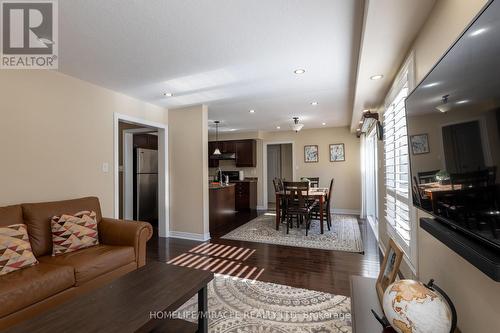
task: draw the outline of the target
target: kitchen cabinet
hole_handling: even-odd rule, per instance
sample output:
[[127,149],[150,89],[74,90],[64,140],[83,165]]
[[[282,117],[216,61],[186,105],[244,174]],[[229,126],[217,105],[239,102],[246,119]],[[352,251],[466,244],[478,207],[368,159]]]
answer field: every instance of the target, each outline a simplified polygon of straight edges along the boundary
[[257,181],[241,181],[235,183],[235,204],[236,210],[257,210]]
[[156,150],[158,149],[158,136],[149,134],[136,134],[134,135],[133,136],[133,147],[136,148],[140,148]]
[[256,140],[240,140],[235,142],[236,162],[236,167],[256,167]]
[[237,167],[256,167],[257,159],[257,149],[256,140],[249,139],[247,140],[241,140],[219,141],[218,143],[214,141],[208,143],[209,165],[210,168],[214,168],[219,167],[219,160],[213,159],[211,157],[214,151],[218,147],[222,154],[229,154],[234,153],[236,154],[235,165]]

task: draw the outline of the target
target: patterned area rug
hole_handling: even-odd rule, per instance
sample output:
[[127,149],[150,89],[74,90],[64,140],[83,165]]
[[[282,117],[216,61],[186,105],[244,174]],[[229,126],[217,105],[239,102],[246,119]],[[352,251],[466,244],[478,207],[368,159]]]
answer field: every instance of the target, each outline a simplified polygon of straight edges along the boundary
[[[229,277],[224,275],[216,275],[214,279],[208,286],[209,332],[215,333],[325,333],[352,332],[351,327],[350,298],[346,297],[270,283]],[[193,322],[197,322],[197,295],[187,302],[176,311],[176,317]]]
[[331,231],[328,231],[325,220],[325,228],[323,236],[320,233],[320,223],[316,220],[312,220],[308,236],[305,235],[304,223],[301,229],[296,228],[296,223],[294,222],[295,227],[286,234],[286,224],[281,224],[279,232],[275,228],[275,215],[268,213],[258,217],[225,235],[221,238],[235,240],[300,247],[342,251],[359,253],[363,252],[363,244],[357,218],[353,216],[343,215],[332,215],[332,226]]

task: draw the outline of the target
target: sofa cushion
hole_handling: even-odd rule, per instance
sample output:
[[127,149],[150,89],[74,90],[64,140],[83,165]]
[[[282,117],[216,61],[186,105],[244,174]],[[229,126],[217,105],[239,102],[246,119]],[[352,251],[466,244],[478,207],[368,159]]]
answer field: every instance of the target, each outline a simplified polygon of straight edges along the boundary
[[45,299],[74,286],[75,282],[73,267],[55,265],[40,263],[40,264],[4,275],[0,277],[0,317],[2,317]]
[[75,271],[75,278],[77,286],[82,284],[99,276],[126,265],[135,261],[134,247],[120,246],[98,245],[96,246],[56,256],[48,256],[40,257],[39,260],[41,262],[59,265],[66,265],[74,267]]
[[0,227],[0,276],[37,264],[38,262],[34,256],[32,251],[27,232],[27,227],[23,224],[16,224],[4,227]]
[[36,257],[52,254],[51,218],[54,216],[59,216],[64,214],[73,215],[78,212],[89,210],[96,212],[96,219],[99,224],[102,218],[98,197],[89,197],[84,198],[71,200],[52,202],[28,204],[22,204],[24,222],[28,227],[28,231],[33,251]]
[[52,254],[53,256],[76,251],[85,248],[97,245],[99,244],[98,237],[98,229],[96,219],[96,212],[84,211],[73,215],[54,216],[51,220],[51,226],[53,245],[53,249]]
[[16,224],[20,224],[24,223],[23,220],[21,205],[16,205],[12,206],[0,207],[0,227],[2,226],[6,226]]

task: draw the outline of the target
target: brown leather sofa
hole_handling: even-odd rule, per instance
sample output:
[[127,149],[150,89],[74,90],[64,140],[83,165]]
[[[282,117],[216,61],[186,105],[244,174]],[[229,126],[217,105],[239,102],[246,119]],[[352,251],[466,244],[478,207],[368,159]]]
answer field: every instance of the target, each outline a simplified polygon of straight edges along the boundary
[[[150,223],[118,220],[102,217],[99,201],[94,196],[80,199],[54,202],[26,204],[4,207],[0,207],[0,226],[22,223],[26,224],[33,252],[39,261],[37,265],[0,276],[0,330],[33,316],[80,294],[100,286],[140,267],[146,264],[146,244],[153,234]],[[58,256],[52,257],[52,240],[50,222],[52,216],[77,213],[84,210],[95,211],[97,215],[99,239],[99,245]]]

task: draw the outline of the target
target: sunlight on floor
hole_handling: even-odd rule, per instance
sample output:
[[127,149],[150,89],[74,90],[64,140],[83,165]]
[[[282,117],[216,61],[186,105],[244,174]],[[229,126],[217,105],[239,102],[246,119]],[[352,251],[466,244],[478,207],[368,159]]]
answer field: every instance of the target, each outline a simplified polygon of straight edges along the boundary
[[246,280],[256,280],[265,270],[243,264],[249,257],[255,253],[255,250],[251,249],[219,244],[203,243],[184,253],[174,258],[167,262],[169,264],[197,269],[206,270],[216,273]]

